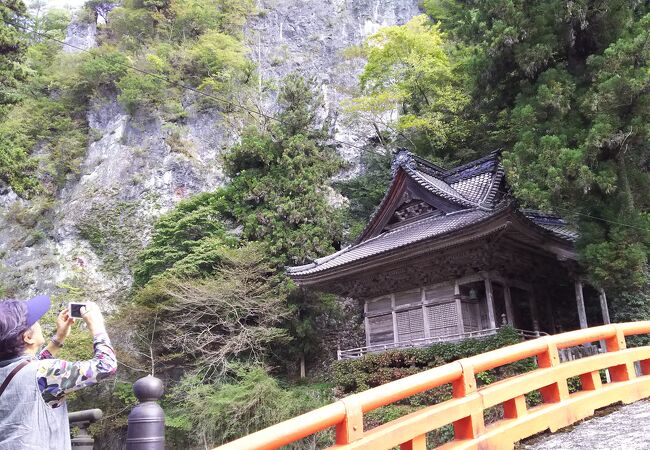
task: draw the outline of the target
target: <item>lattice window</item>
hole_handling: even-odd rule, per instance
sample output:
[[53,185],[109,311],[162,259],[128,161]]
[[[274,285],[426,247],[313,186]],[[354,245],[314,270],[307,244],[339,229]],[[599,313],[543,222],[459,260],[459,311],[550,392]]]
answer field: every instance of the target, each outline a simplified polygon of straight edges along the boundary
[[390,343],[394,342],[392,314],[388,314],[384,315],[378,316],[368,318],[370,345],[375,344]]
[[398,342],[408,342],[417,339],[424,338],[424,320],[423,313],[421,308],[405,311],[401,311],[396,313],[397,318]]
[[430,328],[430,336],[433,337],[444,336],[458,333],[458,323],[459,319],[455,302],[449,302],[447,303],[436,304],[426,307]]

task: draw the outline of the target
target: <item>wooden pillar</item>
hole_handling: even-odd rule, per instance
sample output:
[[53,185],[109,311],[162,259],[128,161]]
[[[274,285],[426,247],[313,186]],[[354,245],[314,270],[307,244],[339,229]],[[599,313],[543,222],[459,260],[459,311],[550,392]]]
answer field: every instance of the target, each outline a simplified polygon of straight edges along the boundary
[[421,288],[421,295],[422,311],[423,317],[424,333],[424,337],[426,338],[430,338],[430,328],[429,315],[427,314],[426,305],[426,290],[423,288]]
[[539,330],[539,318],[537,304],[537,300],[535,294],[533,290],[528,291],[528,301],[533,323],[533,331],[538,332]]
[[454,296],[457,313],[458,319],[458,334],[464,334],[464,322],[462,312],[462,305],[460,291],[460,286],[457,280],[454,287]]
[[514,312],[512,301],[510,286],[506,283],[504,283],[504,295],[506,314],[507,320],[509,325],[515,327],[515,323]]
[[391,293],[391,308],[392,312],[393,332],[393,337],[394,343],[398,343],[398,336],[397,319],[395,309],[395,295]]
[[575,281],[575,291],[579,322],[580,324],[580,328],[583,329],[588,327],[585,308],[583,292],[583,286],[581,280],[577,279]]
[[484,283],[485,283],[486,301],[488,310],[488,314],[489,328],[495,329],[496,327],[495,313],[494,300],[492,286],[489,276],[486,276]]
[[599,294],[599,296],[601,309],[602,313],[603,321],[604,324],[610,324],[610,318],[608,308],[607,300],[605,292],[602,288],[598,288]]

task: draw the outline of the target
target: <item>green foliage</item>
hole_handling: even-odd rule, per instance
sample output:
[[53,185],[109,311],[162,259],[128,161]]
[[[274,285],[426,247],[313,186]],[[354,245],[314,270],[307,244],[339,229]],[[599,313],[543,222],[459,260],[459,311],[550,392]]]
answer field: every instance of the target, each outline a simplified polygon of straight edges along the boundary
[[[27,78],[27,70],[23,63],[27,45],[27,41],[22,30],[11,23],[19,23],[25,19],[26,11],[24,3],[20,0],[10,0],[0,4],[0,63],[0,121],[3,120],[9,105],[17,103],[20,99],[19,84]],[[29,151],[21,147],[13,145],[12,141],[0,131],[0,181],[13,187],[18,194],[26,194],[36,189],[37,183],[33,175],[35,168],[35,161],[29,158]]]
[[[425,348],[398,350],[393,350],[375,354],[368,354],[361,358],[350,360],[343,360],[335,362],[332,368],[332,376],[337,387],[344,393],[357,392],[408,376],[430,368],[436,367],[459,359],[468,357],[520,342],[521,338],[513,328],[503,326],[496,335],[480,339],[467,339],[457,343],[437,343]],[[477,379],[481,382],[488,384],[498,377],[510,375],[530,370],[531,362],[527,360],[522,362],[513,364],[488,373],[477,374]],[[442,388],[433,391],[427,395],[432,396],[436,402],[446,398],[451,393]]]
[[[218,445],[324,405],[331,401],[330,395],[319,386],[314,389],[307,387],[284,387],[275,379],[269,376],[263,367],[244,365],[234,365],[228,376],[219,382],[207,384],[195,377],[185,377],[172,394],[174,399],[166,410],[166,424],[188,431],[195,444],[207,442]],[[331,436],[321,433],[310,439],[287,448],[304,448],[315,445],[319,447],[331,445]]]
[[650,243],[648,215],[650,178],[648,174],[648,120],[650,95],[648,91],[650,59],[648,41],[650,10],[645,3],[599,1],[571,3],[556,1],[511,2],[507,3],[427,0],[424,7],[456,46],[455,54],[466,74],[472,99],[468,112],[474,124],[470,140],[476,148],[505,148],[503,161],[514,193],[523,204],[557,211],[575,222],[582,236],[579,246],[582,259],[596,283],[614,291],[639,289],[645,281]]
[[[144,309],[145,314],[134,314],[132,318],[125,317],[139,333],[153,337],[144,343],[151,348],[145,350],[157,354],[161,363],[168,361],[179,367],[199,372],[205,377],[218,378],[231,360],[262,361],[273,349],[290,341],[286,331],[278,326],[287,313],[282,291],[259,244],[250,243],[240,247],[232,249],[217,245],[212,251],[218,253],[219,261],[211,270],[211,276],[199,280],[196,273],[181,274],[178,267],[151,281],[137,293],[132,309]],[[159,370],[167,364],[159,364]]]
[[285,264],[298,264],[332,251],[334,243],[340,240],[340,222],[336,216],[341,213],[329,204],[325,195],[329,180],[341,167],[341,160],[333,149],[323,146],[319,141],[324,138],[323,133],[315,128],[315,115],[320,103],[308,82],[298,76],[288,76],[278,98],[278,103],[285,108],[279,115],[280,122],[272,124],[269,130],[247,129],[243,134],[240,144],[234,147],[225,157],[224,170],[233,179],[225,191],[232,217],[243,226],[242,237],[251,240],[261,240],[267,243],[270,255],[277,261],[278,266]]
[[181,202],[171,211],[157,220],[150,244],[138,258],[139,263],[134,270],[135,284],[142,286],[153,277],[173,268],[183,266],[178,271],[184,275],[198,276],[211,274],[221,261],[219,246],[235,246],[237,238],[226,233],[227,223],[222,222],[219,210],[226,206],[221,193],[216,193],[203,193]]
[[246,249],[251,241],[259,243],[258,252],[267,257],[273,269],[268,278],[274,285],[273,294],[284,302],[282,308],[288,308],[289,314],[282,313],[282,326],[293,338],[292,342],[274,349],[275,357],[283,360],[303,358],[317,352],[321,336],[320,329],[330,321],[336,321],[339,305],[331,298],[311,293],[302,294],[284,277],[284,267],[329,253],[341,236],[340,212],[328,203],[326,195],[330,178],[342,165],[334,150],[321,144],[324,135],[315,125],[316,112],[320,103],[307,82],[295,75],[287,79],[277,99],[284,108],[280,115],[282,121],[267,128],[250,128],[244,131],[240,142],[224,154],[224,169],[232,182],[212,193],[204,193],[182,202],[156,223],[151,243],[140,256],[135,271],[136,284],[142,287],[137,296],[141,303],[151,306],[162,302],[172,304],[166,282],[173,278],[206,279],[205,283],[217,280],[227,272],[224,260],[236,248]]
[[155,32],[154,24],[154,20],[150,12],[142,8],[119,7],[112,10],[109,14],[109,19],[110,29],[115,39],[123,49],[133,51],[137,50],[146,43],[145,42],[153,37]]
[[87,93],[92,93],[97,91],[101,88],[111,88],[115,82],[126,75],[129,62],[128,58],[116,48],[110,45],[104,45],[95,49],[92,49],[90,53],[83,53],[78,73],[79,82],[85,84],[85,89]]
[[[361,76],[361,86],[366,95],[355,99],[349,106],[349,111],[381,116],[396,108],[400,113],[396,126],[408,145],[415,151],[427,156],[442,160],[450,158],[455,161],[473,156],[473,152],[462,147],[469,125],[462,112],[471,99],[463,89],[462,80],[455,72],[454,64],[450,57],[450,51],[446,48],[439,25],[432,24],[423,14],[412,19],[406,25],[383,28],[366,42],[367,63]],[[381,117],[372,120],[381,123]]]
[[246,16],[252,13],[254,7],[252,0],[176,0],[170,3],[170,12],[174,18],[169,27],[169,31],[177,40],[184,40],[197,37],[211,30],[237,37],[241,35]]
[[185,76],[201,89],[207,88],[212,91],[222,91],[227,87],[232,88],[236,83],[247,84],[254,73],[254,64],[245,57],[247,52],[243,44],[236,38],[221,32],[214,30],[203,34],[187,51],[187,62],[184,68]]
[[164,91],[164,86],[161,81],[151,76],[137,72],[131,71],[119,80],[116,86],[120,89],[120,93],[117,98],[130,114],[134,114],[140,108],[144,108],[150,112],[162,104],[164,99],[163,93]]
[[254,79],[254,65],[247,59],[241,31],[246,18],[253,10],[252,1],[216,0],[171,0],[167,1],[127,2],[110,12],[108,21],[109,35],[105,45],[113,45],[131,54],[130,63],[136,65],[140,70],[159,75],[157,78],[142,72],[130,71],[121,76],[115,85],[120,91],[119,100],[131,114],[141,109],[150,114],[160,109],[164,115],[176,121],[182,92],[174,83],[182,82],[198,88],[226,94],[240,90]]
[[[321,132],[312,128],[318,104],[305,81],[296,77],[290,77],[278,100],[286,106],[281,115],[283,121],[269,130],[247,129],[240,142],[224,156],[224,169],[232,179],[230,184],[212,193],[204,193],[180,203],[176,209],[161,218],[155,226],[152,242],[142,255],[135,271],[136,282],[140,285],[182,261],[205,262],[194,273],[208,275],[213,269],[211,256],[203,255],[218,241],[227,246],[235,245],[238,240],[263,242],[274,263],[280,268],[289,263],[299,263],[330,252],[340,235],[340,226],[336,218],[339,212],[328,204],[324,191],[331,177],[342,164],[333,150],[320,144]],[[239,238],[225,231],[239,226]],[[211,244],[202,245],[203,239],[209,239]]]
[[14,103],[19,100],[18,87],[19,83],[25,80],[26,76],[26,72],[25,68],[22,64],[27,46],[27,41],[23,30],[14,24],[20,25],[26,18],[26,9],[22,0],[7,0],[0,4],[0,55],[0,108],[0,120],[3,114],[5,105]]
[[361,174],[353,178],[336,183],[336,187],[350,202],[346,214],[345,222],[347,227],[346,236],[349,241],[357,238],[366,226],[372,214],[378,206],[386,193],[387,188],[390,184],[390,167],[392,159],[392,154],[385,150],[367,148],[369,150],[362,153],[360,162],[361,168]]

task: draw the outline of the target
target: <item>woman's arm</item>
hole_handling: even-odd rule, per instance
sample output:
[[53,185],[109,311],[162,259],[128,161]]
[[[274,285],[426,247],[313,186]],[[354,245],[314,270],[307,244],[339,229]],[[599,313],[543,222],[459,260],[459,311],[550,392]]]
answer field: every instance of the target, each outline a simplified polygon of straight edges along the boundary
[[52,407],[59,407],[63,402],[66,394],[97,383],[115,374],[117,367],[116,357],[107,333],[101,333],[94,336],[93,342],[94,352],[94,357],[87,361],[69,362],[64,360],[51,358],[39,360],[37,372],[37,381],[45,402]]
[[[51,343],[39,356],[39,366],[37,372],[37,379],[44,401],[53,407],[59,407],[63,402],[66,394],[97,383],[115,374],[117,367],[116,357],[105,329],[104,320],[99,308],[95,303],[89,302],[86,307],[82,307],[82,317],[93,336],[94,357],[89,361],[70,362],[52,357],[52,350],[56,351],[58,347]],[[67,337],[72,321],[64,310],[58,317],[56,339],[60,342]]]
[[70,334],[74,319],[69,314],[68,310],[65,309],[59,313],[56,322],[56,332],[54,337],[38,355],[39,360],[52,358],[56,355],[66,339]]

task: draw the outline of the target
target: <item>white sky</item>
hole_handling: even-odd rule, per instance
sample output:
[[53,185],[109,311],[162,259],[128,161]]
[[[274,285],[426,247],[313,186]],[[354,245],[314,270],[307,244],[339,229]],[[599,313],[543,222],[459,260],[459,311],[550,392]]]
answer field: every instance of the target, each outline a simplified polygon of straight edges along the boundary
[[[82,6],[85,2],[85,0],[44,0],[45,5],[48,9],[55,8],[76,9]],[[31,0],[25,0],[25,4],[29,7]]]

